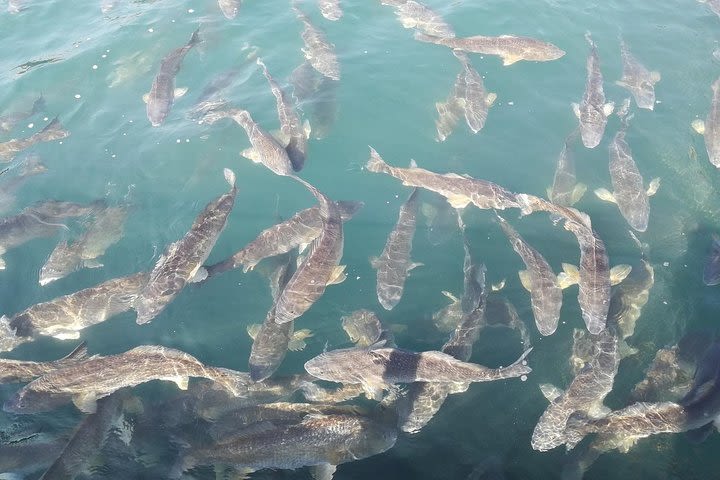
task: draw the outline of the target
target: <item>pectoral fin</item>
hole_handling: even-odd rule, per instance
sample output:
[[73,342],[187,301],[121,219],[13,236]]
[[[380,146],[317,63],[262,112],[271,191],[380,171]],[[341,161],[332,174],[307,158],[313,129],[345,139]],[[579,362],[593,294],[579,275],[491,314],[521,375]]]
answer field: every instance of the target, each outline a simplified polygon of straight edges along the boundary
[[247,326],[246,330],[251,339],[255,340],[262,326],[259,324],[252,324]]
[[699,134],[704,135],[705,131],[705,123],[704,121],[700,119],[696,119],[691,123],[691,127]]
[[145,93],[142,97],[143,102],[146,104],[149,102],[150,93]]
[[518,272],[518,275],[522,285],[528,292],[532,292],[532,280],[529,271],[525,270],[522,270]]
[[87,259],[89,260],[84,260],[82,263],[84,268],[94,269],[97,268],[101,268],[105,265],[96,259]]
[[414,262],[410,264],[407,270],[408,272],[418,267],[424,266],[424,263],[420,262]]
[[313,337],[313,333],[307,329],[294,331],[293,335],[288,344],[288,350],[293,351],[302,351],[306,346],[305,338]]
[[327,285],[333,285],[342,283],[347,278],[347,274],[344,271],[346,267],[345,265],[339,265],[334,267]]
[[332,480],[332,479],[337,467],[333,465],[325,463],[326,464],[321,464],[310,467],[310,473],[314,480]]
[[364,380],[361,384],[367,398],[371,400],[381,401],[383,396],[384,384],[377,384],[367,380]]
[[577,183],[579,184],[576,184],[572,192],[571,197],[571,205],[573,205],[579,201],[584,195],[587,189],[587,185],[586,185],[582,183]]
[[261,156],[259,152],[254,148],[250,147],[241,151],[240,155],[254,162],[255,163],[261,163]]
[[370,264],[373,269],[377,269],[379,267],[380,263],[379,258],[376,256],[372,256],[374,257],[370,257],[369,260]]
[[186,87],[178,87],[180,88],[175,88],[174,92],[174,97],[175,99],[183,97],[188,91],[188,88]]
[[465,208],[467,205],[471,203],[471,199],[466,196],[457,194],[459,195],[452,195],[447,197],[447,201],[452,207],[457,209],[461,208]]
[[311,125],[307,119],[303,121],[303,129],[306,139],[309,139],[311,134]]
[[506,281],[504,278],[498,282],[491,284],[491,291],[499,291],[503,289],[505,285]]
[[646,192],[648,196],[648,197],[652,196],[656,194],[660,186],[661,181],[660,177],[655,177],[657,178],[652,179],[649,184]]
[[188,388],[189,381],[189,377],[185,376],[180,376],[172,379],[170,380],[175,383],[177,383],[176,384],[180,390],[187,390]]
[[605,117],[609,117],[612,113],[614,111],[615,103],[613,102],[609,102],[604,105],[603,106],[603,113]]
[[551,403],[558,399],[559,397],[563,395],[564,391],[561,389],[551,384],[540,384],[539,387],[544,397]]
[[608,190],[604,188],[599,188],[594,191],[595,195],[601,200],[613,203],[617,203],[615,198],[613,194]]
[[559,273],[557,277],[558,284],[562,290],[570,286],[578,283],[579,279],[579,272],[578,268],[574,265],[566,263],[562,263],[563,272]]
[[610,269],[610,281],[611,285],[616,285],[624,280],[630,273],[632,269],[631,265],[624,264],[620,264]]
[[95,393],[90,392],[76,395],[72,397],[72,402],[81,412],[91,414],[96,412],[97,408],[97,399]]
[[489,107],[493,105],[497,98],[497,94],[492,92],[488,93],[485,99],[485,103],[487,107]]
[[574,115],[575,115],[579,120],[581,115],[580,111],[580,107],[578,103],[573,103],[571,104]]
[[449,299],[451,300],[451,302],[455,303],[460,301],[457,297],[450,292],[448,291],[442,291],[441,293]]
[[61,340],[76,340],[80,338],[80,333],[76,331],[64,331],[66,332],[62,332],[52,335],[54,339],[55,338]]
[[517,62],[518,61],[522,60],[522,57],[515,55],[507,54],[502,56],[503,62],[503,66],[508,66],[513,64]]

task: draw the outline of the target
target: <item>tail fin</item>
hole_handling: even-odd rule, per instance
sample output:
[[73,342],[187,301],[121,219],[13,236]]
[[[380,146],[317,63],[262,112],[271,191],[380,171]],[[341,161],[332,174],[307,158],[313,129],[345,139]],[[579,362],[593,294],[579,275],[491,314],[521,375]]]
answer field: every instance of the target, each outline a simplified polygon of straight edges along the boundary
[[378,153],[373,147],[369,147],[370,149],[370,157],[368,161],[365,166],[370,172],[378,173],[379,172],[387,172],[389,167]]

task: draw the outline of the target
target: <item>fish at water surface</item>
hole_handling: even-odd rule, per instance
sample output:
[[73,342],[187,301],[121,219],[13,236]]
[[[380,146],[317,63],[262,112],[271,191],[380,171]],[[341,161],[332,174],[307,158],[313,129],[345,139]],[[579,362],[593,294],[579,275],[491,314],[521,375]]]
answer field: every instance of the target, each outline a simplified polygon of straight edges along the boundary
[[655,83],[659,82],[661,77],[660,73],[656,71],[650,71],[633,56],[624,40],[621,38],[620,44],[623,67],[622,78],[615,83],[631,92],[638,107],[644,109],[653,110],[655,103],[655,94],[654,87]]
[[599,144],[603,137],[608,118],[614,109],[614,102],[605,103],[605,98],[603,86],[603,78],[601,73],[597,48],[588,32],[585,37],[591,48],[586,64],[587,77],[584,94],[580,104],[573,103],[572,108],[579,121],[581,138],[585,147],[594,148]]
[[367,347],[377,342],[382,338],[388,339],[392,343],[392,333],[385,329],[376,314],[369,310],[361,309],[341,318],[342,327],[352,342],[359,347]]
[[419,2],[412,0],[381,0],[381,4],[394,7],[398,19],[404,28],[413,28],[422,33],[438,37],[448,38],[455,37],[455,33],[453,29],[442,17],[442,16],[425,5]]
[[291,6],[298,19],[303,23],[304,27],[303,31],[301,35],[305,46],[302,50],[306,59],[314,69],[331,80],[340,81],[340,66],[334,49],[334,45],[329,42],[323,32],[314,25],[310,20],[296,5],[296,0],[291,0]]
[[25,361],[19,360],[0,359],[0,384],[29,382],[49,372],[63,368],[68,365],[82,360],[87,357],[87,346],[86,342],[82,342],[79,346],[74,349],[70,354],[58,360],[46,362]]
[[712,91],[712,96],[710,108],[705,121],[698,119],[694,120],[691,125],[693,129],[704,136],[706,149],[710,163],[720,169],[720,77],[713,82],[711,87]]
[[40,131],[35,133],[28,137],[21,139],[12,139],[6,142],[0,143],[0,163],[7,163],[13,160],[18,153],[35,145],[42,142],[47,142],[64,139],[70,135],[70,132],[64,129],[57,117],[56,117]]
[[218,5],[226,19],[233,19],[237,16],[242,0],[218,0]]
[[575,168],[574,154],[572,151],[572,143],[574,143],[579,135],[579,129],[576,129],[565,139],[564,144],[558,159],[553,181],[552,187],[548,188],[547,195],[551,202],[563,206],[570,207],[579,201],[582,197],[587,189],[587,185],[577,182]]
[[235,201],[237,191],[235,174],[230,169],[224,169],[224,178],[230,186],[230,191],[211,201],[195,220],[187,234],[181,239],[169,245],[150,274],[150,279],[136,300],[135,307],[137,314],[136,323],[141,324],[149,322],[163,310],[198,272],[207,258],[224,228]]
[[320,11],[324,18],[331,21],[336,21],[343,17],[343,11],[339,0],[317,0],[318,7]]

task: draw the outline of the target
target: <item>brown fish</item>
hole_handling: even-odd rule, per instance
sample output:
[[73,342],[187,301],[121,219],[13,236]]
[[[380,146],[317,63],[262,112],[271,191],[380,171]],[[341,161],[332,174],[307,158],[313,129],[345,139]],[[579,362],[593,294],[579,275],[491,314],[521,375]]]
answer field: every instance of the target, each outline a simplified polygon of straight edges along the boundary
[[308,17],[299,9],[295,5],[295,1],[290,2],[293,10],[298,18],[304,25],[304,29],[301,35],[305,46],[302,50],[307,60],[314,69],[326,77],[336,81],[340,80],[340,66],[334,49],[334,45],[329,42],[322,31],[312,24]]
[[0,384],[13,383],[22,383],[29,382],[49,372],[63,368],[69,364],[83,360],[87,357],[87,342],[83,342],[66,356],[58,360],[46,362],[23,361],[19,360],[0,359]]
[[69,136],[70,132],[64,129],[57,117],[41,130],[26,138],[20,139],[13,139],[0,144],[0,163],[9,163],[20,152],[41,142],[48,142],[63,139]]

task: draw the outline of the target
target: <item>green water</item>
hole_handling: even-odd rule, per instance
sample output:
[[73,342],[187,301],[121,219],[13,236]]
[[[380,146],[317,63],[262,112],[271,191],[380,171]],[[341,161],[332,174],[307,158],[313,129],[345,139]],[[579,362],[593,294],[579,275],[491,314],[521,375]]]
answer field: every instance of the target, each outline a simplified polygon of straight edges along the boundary
[[[607,98],[618,103],[629,94],[612,83],[622,75],[618,36],[621,32],[636,57],[651,70],[661,71],[655,111],[636,110],[626,137],[645,180],[662,177],[661,190],[651,200],[650,227],[639,239],[649,244],[656,282],[632,340],[641,353],[622,362],[610,403],[619,409],[658,348],[675,343],[686,331],[714,327],[720,301],[716,289],[701,284],[702,263],[712,231],[720,229],[720,198],[715,167],[708,163],[703,139],[690,129],[690,121],[708,113],[712,83],[720,72],[714,56],[720,19],[705,6],[690,0],[620,2],[521,1],[425,1],[453,25],[459,36],[516,34],[549,41],[568,52],[561,60],[544,63],[521,62],[505,68],[497,58],[471,55],[472,63],[498,98],[481,133],[473,135],[461,124],[445,143],[434,142],[435,103],[448,97],[460,65],[446,48],[418,42],[397,22],[392,9],[375,1],[343,0],[344,17],[336,23],[324,20],[311,0],[300,6],[335,45],[343,75],[336,92],[337,117],[324,140],[310,140],[308,161],[300,175],[334,199],[365,201],[365,206],[345,227],[344,257],[349,279],[328,291],[296,324],[315,331],[305,352],[289,353],[279,373],[300,373],[304,362],[324,349],[348,346],[339,318],[361,307],[377,311],[384,323],[408,326],[395,336],[400,347],[419,350],[438,349],[447,338],[433,328],[431,314],[447,304],[441,290],[461,293],[463,250],[459,235],[438,246],[429,243],[422,220],[415,237],[412,258],[426,265],[413,271],[400,304],[390,312],[381,311],[368,258],[379,254],[409,190],[394,179],[362,170],[371,144],[392,165],[405,166],[413,157],[420,166],[438,172],[464,173],[500,184],[513,191],[545,196],[564,139],[577,123],[569,104],[581,99],[585,82],[586,30],[598,45]],[[253,45],[280,83],[303,61],[301,27],[287,1],[246,1],[236,19],[226,20],[213,0],[121,2],[105,16],[98,0],[54,1],[27,0],[20,14],[0,13],[0,114],[27,109],[41,92],[48,111],[27,120],[0,140],[29,136],[57,114],[71,137],[32,147],[49,171],[30,179],[18,193],[13,213],[35,200],[128,201],[133,207],[122,240],[106,252],[103,269],[85,270],[41,288],[37,273],[60,237],[35,240],[7,253],[0,308],[6,314],[113,278],[151,268],[166,245],[183,236],[205,204],[227,189],[221,170],[227,166],[237,173],[239,193],[227,226],[210,256],[210,264],[228,257],[276,220],[312,205],[314,200],[301,186],[237,155],[250,143],[236,124],[199,125],[185,116],[209,81],[231,68],[239,71],[225,97],[270,131],[278,128],[274,97],[244,46]],[[567,364],[574,328],[583,328],[575,288],[565,292],[560,328],[552,337],[541,338],[535,329],[529,299],[515,273],[523,266],[487,211],[470,210],[465,217],[474,255],[487,264],[489,282],[508,278],[504,293],[517,307],[533,336],[532,373],[526,383],[515,380],[473,385],[465,394],[451,396],[430,424],[414,437],[401,435],[395,447],[384,454],[340,467],[335,478],[465,478],[474,467],[495,458],[507,479],[558,478],[566,456],[560,448],[543,454],[530,449],[530,434],[546,406],[537,384],[550,382],[564,387],[572,380]],[[236,270],[184,291],[151,325],[137,326],[130,312],[83,331],[92,353],[112,355],[146,343],[182,349],[209,364],[246,371],[250,345],[245,326],[262,321],[272,301],[263,275]],[[601,457],[584,478],[714,478],[717,474],[718,434],[697,446],[678,436],[660,435],[643,441],[627,454],[613,452]],[[613,115],[601,145],[592,150],[575,147],[577,177],[590,188],[577,207],[591,215],[593,226],[606,243],[612,264],[633,263],[640,255],[616,206],[598,201],[591,190],[609,184],[607,145],[620,125]],[[176,82],[190,91],[176,103],[162,127],[150,127],[142,100],[164,55],[184,43],[199,25],[203,42],[188,54]],[[539,216],[519,220],[512,212],[506,216],[558,272],[561,262],[577,263],[579,253],[573,236]],[[516,334],[498,330],[482,334],[471,361],[491,366],[511,363],[523,350]],[[48,361],[66,354],[73,344],[50,339],[24,344],[7,357]],[[111,463],[101,475],[112,478],[153,478]],[[17,66],[50,58],[61,59],[23,72]],[[72,424],[78,416],[64,409],[52,420]],[[0,392],[4,401],[17,387],[5,385]],[[61,237],[72,238],[80,229],[75,225]],[[304,470],[283,477],[310,478]],[[18,419],[2,413],[3,425]]]

